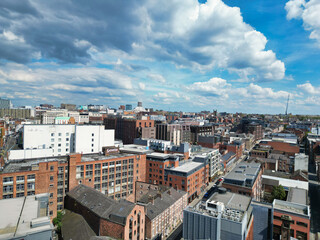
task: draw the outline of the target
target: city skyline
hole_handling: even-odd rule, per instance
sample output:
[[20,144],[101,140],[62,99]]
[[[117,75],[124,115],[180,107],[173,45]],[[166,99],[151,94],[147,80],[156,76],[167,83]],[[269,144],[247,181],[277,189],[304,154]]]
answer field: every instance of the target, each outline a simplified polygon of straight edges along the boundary
[[64,102],[78,104],[104,104],[115,107],[121,104],[134,104],[138,101],[142,101],[145,107],[168,110],[195,111],[218,109],[219,111],[257,113],[284,113],[289,93],[290,99],[288,112],[295,114],[319,114],[320,96],[319,72],[320,36],[319,20],[320,0],[261,1],[212,0],[199,2],[194,0],[161,2],[145,1],[116,2],[112,1],[53,1],[45,2],[33,0],[31,1],[1,1],[0,6],[0,82],[1,86],[0,97],[10,99],[14,105],[37,105],[41,103],[51,103],[57,106]]

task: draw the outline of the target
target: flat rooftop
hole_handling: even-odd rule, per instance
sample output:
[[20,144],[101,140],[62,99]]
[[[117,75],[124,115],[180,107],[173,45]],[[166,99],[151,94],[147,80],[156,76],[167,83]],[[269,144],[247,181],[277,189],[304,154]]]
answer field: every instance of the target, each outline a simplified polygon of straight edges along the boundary
[[136,154],[124,153],[115,153],[117,154],[108,155],[108,156],[100,154],[94,154],[82,155],[81,161],[84,162],[97,161],[101,160],[112,159],[124,157],[134,156]]
[[305,217],[311,218],[310,217],[310,210],[309,206],[302,204],[295,203],[287,201],[284,201],[276,199],[273,202],[274,209],[275,211],[278,210],[285,211],[285,212],[297,214],[302,215]]
[[294,203],[296,203],[306,205],[308,204],[308,191],[304,189],[296,188],[290,188],[288,193],[287,200],[288,201]]
[[120,152],[132,153],[137,154],[146,154],[151,153],[154,151],[149,149],[148,148],[148,147],[140,145],[134,144],[127,144],[129,145],[124,145],[124,146],[120,148]]
[[213,196],[208,200],[211,201],[216,201],[224,203],[225,207],[228,208],[242,211],[246,212],[249,207],[251,202],[251,197],[246,196],[234,193],[228,192],[221,194],[217,192],[213,194]]
[[254,183],[255,179],[259,173],[261,164],[260,163],[250,162],[251,163],[247,162],[245,163],[241,163],[236,166],[233,170],[226,175],[224,179],[224,183],[229,184],[241,185],[241,187],[244,183],[245,185],[252,186]]
[[23,197],[19,198],[7,199],[0,200],[0,239],[7,239],[23,237],[34,233],[48,231],[52,231],[53,227],[48,216],[47,215],[46,206],[42,206],[38,198],[45,197],[45,195],[48,200],[48,194],[39,194],[39,195]]
[[195,162],[192,161],[188,162],[178,167],[170,169],[170,171],[175,171],[179,172],[188,173],[198,168],[198,167],[202,167],[203,165],[203,163]]

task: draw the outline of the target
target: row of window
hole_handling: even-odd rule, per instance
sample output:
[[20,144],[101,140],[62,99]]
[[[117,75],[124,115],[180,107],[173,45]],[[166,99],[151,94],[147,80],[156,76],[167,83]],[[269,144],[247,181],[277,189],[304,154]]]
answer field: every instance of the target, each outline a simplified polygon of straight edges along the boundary
[[[3,183],[13,183],[13,177],[4,177],[3,179]],[[35,180],[35,174],[31,174],[33,175],[27,175],[27,180]],[[23,181],[25,180],[25,176],[17,176],[16,179],[16,181]]]

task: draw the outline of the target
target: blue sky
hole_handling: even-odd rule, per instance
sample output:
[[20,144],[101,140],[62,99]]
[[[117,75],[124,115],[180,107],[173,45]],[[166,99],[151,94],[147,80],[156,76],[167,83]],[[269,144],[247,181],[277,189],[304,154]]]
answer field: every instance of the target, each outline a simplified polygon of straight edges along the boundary
[[130,103],[135,105],[137,101],[143,101],[144,106],[167,110],[196,111],[218,109],[218,111],[257,113],[284,113],[288,95],[290,94],[289,112],[296,114],[319,114],[320,98],[320,0],[295,0],[285,1],[211,0],[199,2],[195,0],[154,1],[150,0],[134,1],[118,1],[52,0],[48,1],[34,0],[27,1],[11,0],[2,0],[0,6],[0,97],[11,99],[15,105],[37,105],[41,103],[51,103],[58,106],[63,102],[79,104],[104,104],[114,107]]

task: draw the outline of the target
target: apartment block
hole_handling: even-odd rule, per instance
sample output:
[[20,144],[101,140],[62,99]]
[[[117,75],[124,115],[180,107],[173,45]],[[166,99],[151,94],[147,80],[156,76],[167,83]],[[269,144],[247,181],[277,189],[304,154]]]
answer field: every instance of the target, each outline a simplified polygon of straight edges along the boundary
[[12,108],[8,109],[0,109],[0,116],[1,118],[7,116],[14,119],[26,119],[30,118],[35,117],[35,113],[34,109],[15,108]]

